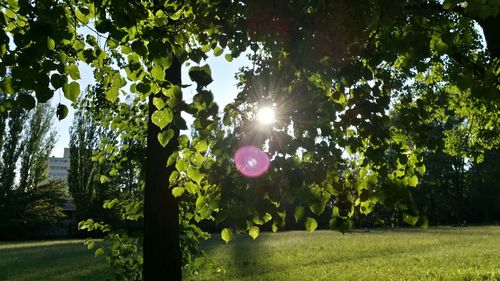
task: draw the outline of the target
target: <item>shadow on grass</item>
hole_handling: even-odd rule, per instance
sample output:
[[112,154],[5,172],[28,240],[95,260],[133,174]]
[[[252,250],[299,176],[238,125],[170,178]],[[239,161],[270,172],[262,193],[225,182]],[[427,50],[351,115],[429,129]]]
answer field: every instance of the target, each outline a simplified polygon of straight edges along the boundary
[[229,243],[231,260],[228,266],[231,272],[227,272],[231,275],[240,277],[257,276],[267,271],[276,270],[268,263],[266,263],[267,258],[272,255],[271,251],[266,245],[265,240],[271,238],[267,236],[262,235],[254,240],[247,236],[239,236],[233,241]]

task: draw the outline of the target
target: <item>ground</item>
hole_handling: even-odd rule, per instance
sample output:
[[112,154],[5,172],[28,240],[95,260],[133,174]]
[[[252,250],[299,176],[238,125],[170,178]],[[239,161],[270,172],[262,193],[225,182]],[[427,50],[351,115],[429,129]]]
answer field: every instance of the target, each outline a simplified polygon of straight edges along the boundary
[[369,232],[356,232],[343,235],[337,232],[327,231],[319,231],[311,234],[304,232],[287,232],[276,234],[264,234],[255,241],[250,238],[239,239],[226,245],[219,239],[214,239],[205,244],[212,266],[202,269],[198,275],[187,280],[205,281],[212,280],[279,281],[366,280],[500,280],[500,227],[478,227],[452,228],[448,227],[425,230],[415,229],[391,230],[373,230]]
[[94,254],[85,247],[82,240],[57,240],[55,241],[11,242],[0,242],[0,280],[6,281],[95,281],[109,279],[113,276],[106,262],[104,257],[100,257],[94,258]]
[[[443,227],[426,230],[413,229],[360,231],[343,235],[337,232],[327,231],[318,231],[311,234],[303,232],[262,233],[255,242],[250,238],[239,237],[227,244],[222,241],[218,235],[203,244],[209,260],[201,265],[197,275],[185,274],[185,280],[194,281],[228,280],[263,281],[378,280],[500,280],[500,227],[496,226],[455,228]],[[15,243],[0,242],[0,280],[11,281],[59,280],[72,281],[95,281],[113,277],[103,257],[94,258],[93,253],[89,251],[77,240],[60,241],[24,242]]]

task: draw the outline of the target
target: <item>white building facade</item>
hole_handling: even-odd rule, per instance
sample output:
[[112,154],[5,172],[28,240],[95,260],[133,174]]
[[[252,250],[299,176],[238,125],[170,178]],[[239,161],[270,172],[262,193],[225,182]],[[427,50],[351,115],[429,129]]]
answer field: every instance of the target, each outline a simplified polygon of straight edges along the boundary
[[60,157],[51,157],[50,156],[48,165],[49,167],[49,178],[54,179],[67,181],[68,173],[68,171],[70,167],[70,152],[69,148],[64,148],[64,154],[62,158]]

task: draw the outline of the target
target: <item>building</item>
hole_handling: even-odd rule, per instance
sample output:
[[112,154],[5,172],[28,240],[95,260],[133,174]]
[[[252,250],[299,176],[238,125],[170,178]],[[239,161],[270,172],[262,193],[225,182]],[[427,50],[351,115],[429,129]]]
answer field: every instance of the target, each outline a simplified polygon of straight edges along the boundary
[[48,165],[49,167],[49,178],[54,179],[62,180],[66,181],[68,176],[68,171],[70,167],[70,152],[69,148],[64,148],[64,154],[62,158],[60,157],[51,157],[50,156]]

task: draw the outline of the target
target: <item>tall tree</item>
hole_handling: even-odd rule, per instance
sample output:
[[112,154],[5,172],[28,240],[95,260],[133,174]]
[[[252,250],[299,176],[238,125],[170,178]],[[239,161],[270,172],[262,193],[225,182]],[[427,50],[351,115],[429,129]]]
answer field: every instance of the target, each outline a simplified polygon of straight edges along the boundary
[[82,112],[76,112],[73,123],[70,129],[70,168],[68,174],[68,185],[70,193],[74,200],[77,209],[78,219],[85,219],[99,213],[90,211],[96,209],[102,211],[102,206],[103,200],[99,203],[94,201],[99,188],[97,179],[99,174],[99,168],[96,162],[92,161],[92,154],[98,149],[99,137],[97,124]]
[[48,159],[51,151],[55,144],[56,132],[52,129],[54,114],[54,110],[47,104],[39,104],[30,113],[27,121],[27,125],[23,131],[23,140],[22,142],[23,150],[20,156],[19,182],[18,189],[25,191],[35,188],[40,183],[48,177]]
[[6,119],[8,131],[4,140],[6,144],[0,148],[2,163],[0,187],[3,193],[0,199],[0,211],[2,218],[0,225],[2,236],[9,238],[29,236],[32,231],[41,226],[52,223],[64,216],[59,206],[61,200],[64,194],[64,186],[59,183],[48,180],[48,159],[55,142],[55,133],[52,128],[53,110],[48,104],[38,104],[34,110],[28,112],[23,109],[18,109],[10,112]]
[[22,145],[22,131],[25,125],[26,111],[22,109],[18,109],[9,112],[6,119],[7,123],[6,130],[1,134],[5,134],[4,140],[5,144],[0,149],[0,154],[1,158],[0,163],[1,170],[0,171],[0,185],[2,189],[2,200],[7,209],[10,204],[8,203],[11,192],[15,187],[16,167],[20,156],[23,150]]

